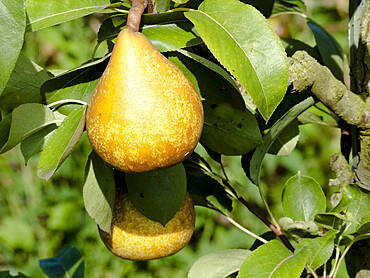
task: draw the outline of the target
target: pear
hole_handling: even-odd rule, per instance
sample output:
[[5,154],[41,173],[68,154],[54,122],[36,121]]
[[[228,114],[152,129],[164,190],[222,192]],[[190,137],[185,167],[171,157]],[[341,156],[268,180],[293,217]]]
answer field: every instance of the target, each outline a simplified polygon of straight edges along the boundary
[[127,172],[145,172],[169,167],[182,161],[190,155],[196,146],[200,138],[203,126],[203,108],[201,100],[195,88],[183,73],[154,47],[150,41],[142,34],[127,28],[119,33],[108,64],[93,94],[87,109],[86,120],[86,130],[92,147],[101,158],[116,169]]
[[99,229],[99,234],[103,242],[110,251],[117,256],[125,259],[142,261],[166,257],[174,254],[180,251],[190,240],[193,234],[195,223],[195,211],[192,199],[187,192],[184,201],[180,209],[170,221],[164,226],[160,223],[152,220],[148,218],[138,211],[131,201],[127,192],[117,190],[111,226],[111,234]]

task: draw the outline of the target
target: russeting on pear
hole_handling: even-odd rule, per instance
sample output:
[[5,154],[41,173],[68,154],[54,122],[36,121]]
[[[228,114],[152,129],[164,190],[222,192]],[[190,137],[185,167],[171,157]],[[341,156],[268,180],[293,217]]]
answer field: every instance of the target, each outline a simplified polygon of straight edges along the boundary
[[92,147],[103,160],[117,169],[127,172],[144,172],[169,167],[182,161],[191,154],[200,138],[203,125],[203,107],[199,96],[193,85],[182,72],[156,49],[150,41],[142,34],[127,28],[119,33],[109,62],[94,92],[87,109],[86,122],[87,133]]

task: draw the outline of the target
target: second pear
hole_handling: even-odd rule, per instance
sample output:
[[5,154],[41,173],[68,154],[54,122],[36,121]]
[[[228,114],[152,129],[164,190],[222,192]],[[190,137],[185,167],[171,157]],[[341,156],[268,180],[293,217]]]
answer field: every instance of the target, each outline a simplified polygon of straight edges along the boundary
[[199,96],[194,87],[184,74],[172,63],[158,51],[144,35],[126,28],[118,36],[110,60],[93,94],[88,107],[86,117],[86,128],[90,142],[96,152],[105,161],[117,169],[128,172],[144,172],[172,166],[182,161],[191,154],[200,138],[203,126],[203,107]]

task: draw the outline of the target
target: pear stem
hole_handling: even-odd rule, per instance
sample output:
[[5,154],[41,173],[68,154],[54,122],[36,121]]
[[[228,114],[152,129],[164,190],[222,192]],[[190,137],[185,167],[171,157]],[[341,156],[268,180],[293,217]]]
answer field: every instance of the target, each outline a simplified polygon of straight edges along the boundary
[[136,32],[140,31],[139,30],[141,19],[141,17],[144,12],[144,11],[148,5],[148,1],[150,0],[132,0],[132,6],[130,10],[129,11],[127,22],[127,28],[129,28],[133,31]]

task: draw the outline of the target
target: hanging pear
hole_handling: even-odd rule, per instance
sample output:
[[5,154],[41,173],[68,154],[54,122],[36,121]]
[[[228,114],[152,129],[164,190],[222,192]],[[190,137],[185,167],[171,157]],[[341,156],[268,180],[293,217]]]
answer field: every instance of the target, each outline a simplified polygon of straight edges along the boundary
[[115,255],[125,259],[140,261],[163,258],[174,254],[180,251],[190,240],[193,234],[195,222],[195,211],[193,202],[191,197],[188,192],[180,209],[170,221],[164,226],[161,223],[151,220],[138,211],[131,201],[127,192],[122,192],[118,189],[114,206],[113,218],[111,224],[111,234],[99,229],[99,233],[102,240],[109,250]]
[[117,169],[127,172],[144,172],[169,167],[182,161],[190,155],[196,146],[200,138],[203,126],[203,107],[199,96],[193,85],[181,71],[155,48],[150,41],[142,34],[126,27],[118,36],[110,60],[91,98],[86,115],[86,129],[92,147],[103,160]]

